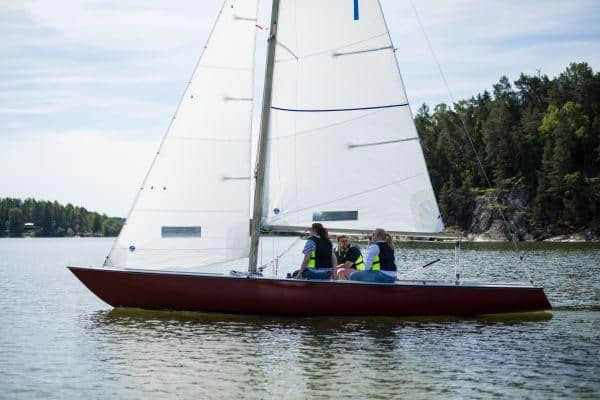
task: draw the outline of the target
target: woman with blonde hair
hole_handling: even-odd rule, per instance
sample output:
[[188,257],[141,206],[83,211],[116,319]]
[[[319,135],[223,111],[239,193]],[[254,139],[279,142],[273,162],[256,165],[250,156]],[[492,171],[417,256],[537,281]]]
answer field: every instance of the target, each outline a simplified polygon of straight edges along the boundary
[[392,283],[396,282],[397,272],[393,245],[393,241],[390,235],[386,233],[384,229],[376,228],[371,237],[371,243],[368,247],[366,256],[364,262],[365,266],[364,270],[355,272],[350,275],[350,281],[356,281],[383,283]]

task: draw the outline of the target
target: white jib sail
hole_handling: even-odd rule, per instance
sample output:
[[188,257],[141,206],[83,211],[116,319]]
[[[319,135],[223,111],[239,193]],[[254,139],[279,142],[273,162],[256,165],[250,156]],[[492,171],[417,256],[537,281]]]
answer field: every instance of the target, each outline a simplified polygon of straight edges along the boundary
[[303,0],[281,0],[278,25],[269,144],[267,199],[264,212],[266,225],[308,226],[316,220],[328,227],[366,229],[380,227],[390,230],[417,232],[441,232],[443,226],[396,60],[393,47],[379,2],[375,0]]
[[106,262],[110,266],[137,268],[196,267],[247,257],[249,248],[251,123],[253,84],[253,66],[257,0],[226,0],[223,6],[188,87],[124,226]]

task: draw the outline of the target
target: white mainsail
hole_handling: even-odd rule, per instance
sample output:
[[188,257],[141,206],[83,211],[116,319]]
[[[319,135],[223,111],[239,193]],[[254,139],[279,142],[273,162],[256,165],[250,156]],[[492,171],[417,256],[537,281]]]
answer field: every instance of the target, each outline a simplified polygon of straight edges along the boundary
[[234,1],[228,0],[224,3],[186,92],[114,247],[107,258],[106,265],[131,268],[198,267],[247,257],[249,246],[251,133],[255,29],[257,10],[257,0]]
[[267,169],[266,197],[263,222],[268,225],[308,226],[315,221],[321,221],[329,228],[371,229],[378,227],[396,231],[423,232],[441,232],[443,225],[432,188],[395,55],[393,46],[379,2],[375,0],[309,0],[280,0],[274,72]]

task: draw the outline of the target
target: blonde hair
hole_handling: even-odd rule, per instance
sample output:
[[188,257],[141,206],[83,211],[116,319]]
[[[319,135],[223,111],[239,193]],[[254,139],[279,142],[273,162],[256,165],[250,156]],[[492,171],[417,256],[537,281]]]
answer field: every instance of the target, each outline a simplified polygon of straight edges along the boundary
[[348,236],[343,234],[341,235],[340,235],[336,237],[336,241],[339,243],[342,239],[348,239]]
[[376,228],[374,232],[381,238],[393,249],[394,247],[393,239],[391,235],[387,233],[384,229],[380,228]]

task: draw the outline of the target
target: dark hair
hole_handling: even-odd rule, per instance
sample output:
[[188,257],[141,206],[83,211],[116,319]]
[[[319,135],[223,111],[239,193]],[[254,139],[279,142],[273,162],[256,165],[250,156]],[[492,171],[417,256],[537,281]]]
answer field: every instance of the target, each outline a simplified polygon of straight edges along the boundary
[[378,228],[374,231],[377,232],[380,237],[393,249],[394,248],[394,244],[392,236],[388,234],[385,230],[381,228]]
[[311,227],[313,231],[317,233],[322,239],[329,243],[331,243],[327,229],[323,227],[324,226],[320,223],[313,223]]

